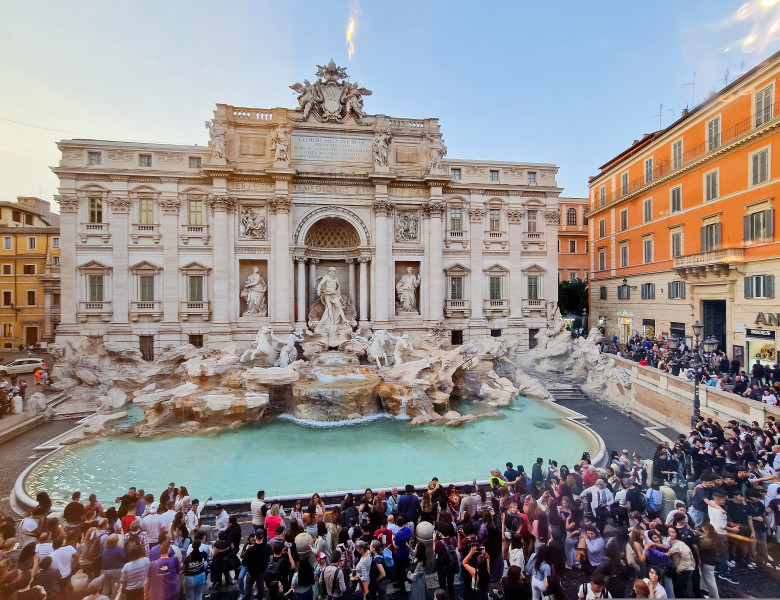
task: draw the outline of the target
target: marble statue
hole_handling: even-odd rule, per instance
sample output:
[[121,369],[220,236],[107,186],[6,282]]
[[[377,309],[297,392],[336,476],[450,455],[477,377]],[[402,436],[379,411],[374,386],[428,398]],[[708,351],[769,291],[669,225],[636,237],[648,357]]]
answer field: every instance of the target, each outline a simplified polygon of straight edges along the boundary
[[259,268],[255,265],[252,272],[247,279],[239,296],[246,300],[247,306],[246,310],[242,314],[242,316],[248,316],[255,315],[263,317],[267,315],[267,308],[265,300],[265,294],[267,290],[267,286],[263,278],[259,273]]
[[373,332],[370,338],[363,337],[353,333],[351,338],[365,344],[367,356],[370,362],[375,362],[378,368],[381,368],[380,358],[384,358],[385,366],[389,366],[389,361],[387,353],[391,340],[398,340],[400,339],[386,330],[381,329]]
[[205,127],[209,130],[210,138],[209,144],[216,158],[225,158],[225,138],[226,132],[225,128],[216,124],[211,120],[205,122]]
[[377,132],[372,145],[372,149],[374,158],[375,166],[384,167],[388,166],[388,151],[391,138],[391,134],[388,132]]
[[307,119],[316,102],[322,102],[321,82],[317,81],[312,85],[306,78],[303,84],[298,83],[288,86],[298,93],[299,110],[303,112],[303,119]]
[[254,342],[254,347],[247,348],[241,355],[239,360],[244,363],[248,357],[249,361],[254,361],[258,355],[263,355],[264,357],[273,359],[277,354],[273,347],[271,339],[272,333],[271,327],[265,326],[257,332]]
[[421,278],[420,274],[414,275],[412,267],[407,267],[406,274],[400,278],[396,285],[396,289],[398,300],[399,311],[403,313],[417,313],[416,295],[416,291],[421,282]]
[[240,233],[241,237],[247,237],[255,239],[265,239],[266,235],[266,221],[262,209],[254,207],[249,207],[242,210],[241,214],[240,229]]
[[288,163],[289,159],[290,137],[291,131],[288,125],[281,124],[273,131],[271,148],[274,152],[274,162]]
[[416,212],[398,212],[396,219],[396,241],[417,241],[418,237],[418,217]]
[[346,318],[342,301],[340,285],[334,267],[330,267],[327,273],[319,278],[316,287],[316,291],[319,297],[320,302],[324,305],[325,309],[320,320],[320,323],[336,325],[346,322]]
[[333,122],[344,123],[351,117],[359,124],[364,124],[362,120],[366,115],[363,106],[363,97],[371,95],[372,91],[362,87],[355,83],[349,83],[345,67],[339,67],[331,60],[326,66],[318,65],[317,78],[314,84],[305,79],[303,84],[297,82],[289,87],[298,93],[298,111],[302,113],[301,117],[291,117],[296,121],[305,121],[311,116],[321,122]]
[[440,170],[442,161],[447,152],[447,149],[442,140],[440,135],[429,134],[428,137],[431,148],[431,152],[429,164],[429,170],[431,171]]
[[271,330],[271,336],[272,340],[282,345],[279,351],[279,357],[274,363],[274,367],[286,367],[298,358],[298,352],[294,344],[304,342],[303,329],[299,328],[291,332],[286,338],[276,337]]
[[394,365],[398,366],[403,364],[411,359],[411,353],[414,349],[408,334],[403,334],[396,343],[394,351]]

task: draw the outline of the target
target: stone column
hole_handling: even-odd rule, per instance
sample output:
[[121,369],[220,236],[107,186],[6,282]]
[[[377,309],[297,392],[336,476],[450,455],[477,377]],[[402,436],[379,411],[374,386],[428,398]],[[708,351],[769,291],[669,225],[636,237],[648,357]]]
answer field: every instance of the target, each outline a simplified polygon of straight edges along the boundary
[[110,196],[108,202],[111,210],[112,276],[117,279],[111,285],[112,293],[111,297],[113,317],[109,329],[109,341],[136,345],[129,322],[130,285],[136,284],[129,272],[128,244],[129,214],[130,201],[126,195]]
[[163,194],[159,200],[161,215],[160,231],[163,242],[162,304],[163,314],[163,320],[162,329],[171,329],[176,330],[180,329],[179,320],[180,302],[187,297],[180,297],[182,285],[178,259],[179,224],[178,220],[181,203],[178,194],[167,195]]
[[274,304],[275,314],[271,315],[272,323],[276,329],[289,332],[292,319],[291,311],[292,305],[291,283],[292,273],[290,251],[289,217],[291,208],[291,200],[289,196],[279,194],[272,200],[271,207],[275,232],[272,256],[274,263],[273,292],[275,299]]
[[297,318],[296,327],[304,327],[306,322],[306,308],[307,304],[306,285],[306,257],[302,256],[296,256],[295,260],[297,264]]
[[[211,289],[213,293],[212,298],[212,318],[211,340],[214,340],[214,335],[224,336],[228,341],[230,336],[229,313],[229,303],[236,300],[230,297],[230,286],[226,284],[229,272],[232,268],[231,259],[233,252],[229,245],[228,218],[228,213],[232,213],[235,205],[235,199],[227,195],[217,194],[212,194],[209,198],[214,223],[212,239],[213,249],[213,273]],[[219,342],[224,338],[220,337]]]
[[78,309],[79,296],[77,287],[79,275],[76,269],[76,251],[78,220],[77,214],[79,199],[74,195],[60,195],[55,197],[60,207],[60,277],[61,319],[56,334],[65,336],[70,335],[75,336],[79,335],[76,317]]
[[353,305],[357,306],[356,289],[356,270],[355,265],[356,259],[352,258],[349,258],[345,260],[348,265],[349,272],[348,283],[348,291],[350,299]]
[[359,264],[359,323],[360,327],[368,327],[369,323],[368,298],[369,285],[368,276],[368,263],[370,260],[370,256],[362,256],[358,258]]
[[391,283],[392,272],[391,257],[391,226],[392,204],[386,200],[386,194],[383,198],[377,192],[377,199],[373,205],[376,221],[376,253],[374,270],[376,277],[374,288],[376,295],[375,301],[376,313],[373,317],[374,324],[385,328],[390,326],[389,300],[392,296],[393,287]]
[[443,240],[442,217],[446,206],[439,195],[434,196],[432,189],[431,200],[423,207],[429,219],[429,236],[425,243],[429,257],[428,287],[429,291],[429,309],[428,314],[430,320],[437,322],[443,318],[444,286],[443,263]]
[[472,205],[469,209],[470,227],[470,268],[468,297],[472,323],[479,320],[479,325],[485,326],[483,312],[484,278],[482,257],[484,233],[485,226],[484,222],[485,210],[480,197],[476,204],[472,196]]
[[313,305],[316,300],[315,296],[316,292],[316,287],[315,283],[316,279],[316,265],[321,261],[316,258],[309,258],[309,268],[308,291],[308,304],[309,306]]

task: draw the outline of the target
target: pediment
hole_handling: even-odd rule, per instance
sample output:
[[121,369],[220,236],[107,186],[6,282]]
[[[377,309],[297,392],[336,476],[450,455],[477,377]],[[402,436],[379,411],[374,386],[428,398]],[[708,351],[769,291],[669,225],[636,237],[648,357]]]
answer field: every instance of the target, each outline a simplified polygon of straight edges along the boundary
[[491,266],[484,269],[482,270],[485,272],[506,273],[509,273],[510,271],[508,268],[503,266],[499,264],[495,264]]
[[524,273],[539,273],[543,274],[547,272],[548,271],[541,266],[537,264],[534,264],[529,266],[522,269],[523,274]]
[[180,267],[180,270],[185,271],[210,271],[211,267],[206,266],[198,262],[194,261]]
[[82,270],[89,270],[98,271],[96,270],[108,271],[112,269],[112,267],[95,260],[92,260],[78,266],[77,269]]
[[130,271],[154,271],[156,272],[162,270],[162,267],[159,266],[147,261],[142,261],[138,263],[129,267]]
[[464,273],[470,273],[470,269],[467,267],[459,263],[456,263],[445,268],[443,271],[449,275]]

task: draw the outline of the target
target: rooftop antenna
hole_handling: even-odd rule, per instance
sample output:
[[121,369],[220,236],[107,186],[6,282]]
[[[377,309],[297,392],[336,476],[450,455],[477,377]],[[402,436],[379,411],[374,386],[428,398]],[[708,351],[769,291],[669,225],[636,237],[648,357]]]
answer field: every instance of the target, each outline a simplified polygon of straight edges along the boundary
[[731,71],[727,68],[724,75],[723,80],[724,85],[727,85],[728,83],[729,76],[730,72]]
[[658,116],[659,120],[659,130],[662,129],[662,122],[663,106],[662,102],[659,106],[659,112],[657,115],[653,115],[653,117]]
[[693,72],[692,78],[692,82],[681,84],[685,86],[691,85],[691,103],[690,108],[693,109],[694,105],[694,96],[695,84],[696,72]]

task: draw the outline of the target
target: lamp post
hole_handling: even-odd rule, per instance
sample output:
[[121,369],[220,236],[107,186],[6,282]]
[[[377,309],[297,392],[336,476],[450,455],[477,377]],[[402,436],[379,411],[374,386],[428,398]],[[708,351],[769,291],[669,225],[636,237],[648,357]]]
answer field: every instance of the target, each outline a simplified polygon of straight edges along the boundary
[[588,315],[587,308],[583,308],[582,315],[583,313],[583,334],[586,338],[587,337],[589,332],[588,323]]
[[696,429],[700,415],[700,399],[699,392],[700,378],[699,374],[700,354],[699,340],[702,334],[704,326],[697,319],[692,326],[695,339],[694,356],[694,372],[695,370],[694,387],[693,414],[691,420],[691,425],[692,429]]

